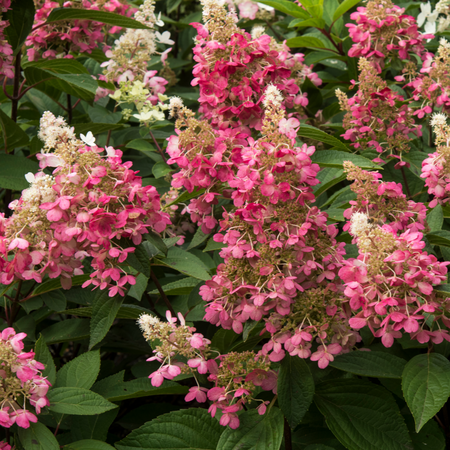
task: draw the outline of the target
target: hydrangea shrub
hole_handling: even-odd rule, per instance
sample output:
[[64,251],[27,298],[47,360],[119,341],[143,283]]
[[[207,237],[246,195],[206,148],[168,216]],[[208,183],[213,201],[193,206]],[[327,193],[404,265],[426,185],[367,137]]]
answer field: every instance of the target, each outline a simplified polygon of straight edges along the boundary
[[82,0],[78,1],[0,0],[0,106],[0,392],[0,450],[256,449],[261,450],[443,450],[450,445],[450,282],[450,121],[450,3],[446,1],[395,3],[390,0],[163,0]]

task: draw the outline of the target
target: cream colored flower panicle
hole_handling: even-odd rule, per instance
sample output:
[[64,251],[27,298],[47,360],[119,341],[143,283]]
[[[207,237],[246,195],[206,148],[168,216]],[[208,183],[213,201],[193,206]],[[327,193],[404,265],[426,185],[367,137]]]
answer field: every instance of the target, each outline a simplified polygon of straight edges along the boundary
[[184,105],[182,100],[179,96],[174,96],[170,98],[169,105],[169,115],[172,119],[177,117],[179,112]]
[[263,103],[266,108],[270,105],[274,107],[280,107],[282,103],[283,99],[283,97],[281,93],[275,85],[271,84],[266,88]]
[[433,128],[433,132],[436,134],[435,143],[438,146],[442,144],[449,145],[450,133],[450,127],[447,123],[447,116],[442,113],[435,113],[432,117],[430,124]]
[[366,213],[356,212],[351,216],[350,227],[350,233],[357,237],[361,236],[371,229],[373,225],[369,223],[369,217]]
[[265,34],[265,29],[263,26],[259,25],[252,27],[251,33],[252,39],[256,39]]
[[30,204],[35,204],[38,206],[43,203],[52,202],[56,199],[56,191],[51,187],[55,184],[55,180],[53,176],[47,175],[40,172],[36,176],[31,173],[26,174],[25,177],[30,184],[30,187],[22,192],[22,201]]
[[43,141],[46,148],[50,149],[55,147],[56,143],[61,140],[66,142],[75,138],[74,127],[68,127],[65,121],[62,117],[55,117],[50,111],[46,111],[41,118],[40,123],[40,128],[38,134],[39,139]]
[[141,330],[144,335],[151,335],[153,332],[155,327],[158,327],[162,322],[156,316],[152,316],[148,314],[142,314],[137,321],[138,324]]

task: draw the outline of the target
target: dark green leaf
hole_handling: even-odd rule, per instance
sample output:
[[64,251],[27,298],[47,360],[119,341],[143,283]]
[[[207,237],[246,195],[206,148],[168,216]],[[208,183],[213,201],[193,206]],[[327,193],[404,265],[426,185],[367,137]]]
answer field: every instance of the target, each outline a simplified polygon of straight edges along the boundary
[[415,426],[413,417],[409,415],[405,417],[406,424],[407,424],[414,447],[414,450],[445,450],[446,448],[445,437],[442,430],[436,421],[432,420],[428,422],[424,426],[419,433],[415,433]]
[[313,378],[309,369],[305,361],[296,356],[292,356],[286,355],[281,364],[278,379],[278,402],[281,409],[291,428],[293,429],[300,423],[308,409],[313,399],[315,387]]
[[82,354],[74,359],[63,365],[63,367],[58,371],[56,381],[54,388],[63,387],[77,387],[86,389],[90,389],[97,377],[100,370],[100,355],[99,351],[91,351]]
[[150,276],[150,258],[145,248],[142,244],[135,246],[130,242],[129,247],[134,247],[135,251],[128,254],[127,258],[126,263],[135,269],[139,272],[144,274],[148,279]]
[[285,43],[291,48],[300,48],[298,47],[307,48],[317,48],[326,49],[327,47],[325,43],[320,39],[316,37],[312,36],[299,36],[301,37],[296,37],[288,39]]
[[152,169],[152,172],[155,178],[157,179],[165,176],[173,170],[173,168],[163,161],[160,161],[155,164]]
[[110,298],[107,291],[99,291],[94,301],[92,309],[92,318],[90,322],[90,337],[89,348],[91,349],[103,339],[106,335],[115,319],[117,314],[123,301],[123,297],[119,296],[111,297]]
[[57,343],[80,340],[89,337],[89,330],[90,320],[86,319],[67,319],[42,330],[42,335],[45,341],[48,345]]
[[93,415],[100,414],[118,407],[104,398],[100,395],[87,389],[72,387],[60,387],[49,390],[47,396],[50,402],[49,409],[57,413],[73,415]]
[[[152,386],[151,381],[148,377],[140,378],[125,382],[116,382],[110,383],[108,378],[97,383],[93,388],[95,392],[101,395],[111,402],[116,402],[128,399],[160,395],[183,395],[188,392],[188,388],[172,381],[166,381],[159,387]],[[149,374],[152,372],[149,366]]]
[[333,20],[335,21],[345,13],[359,3],[362,0],[344,0],[335,11],[333,16]]
[[[302,124],[299,129],[297,135],[302,137],[306,137],[314,140],[328,144],[338,149],[346,152],[350,152],[349,147],[344,143],[338,139],[330,135],[319,129],[312,126]],[[321,153],[323,150],[319,150],[315,153]]]
[[207,271],[207,269],[202,261],[194,255],[177,247],[173,247],[168,250],[167,257],[159,259],[158,263],[172,268],[186,275],[202,280],[209,280],[211,277]]
[[104,442],[96,440],[88,439],[74,442],[63,447],[64,450],[114,450],[114,447]]
[[191,199],[199,196],[205,192],[205,189],[201,189],[196,191],[191,192],[185,191],[176,199],[167,205],[167,207],[183,202],[183,203]]
[[261,0],[260,3],[270,6],[281,12],[289,15],[295,17],[306,19],[311,18],[305,10],[294,3],[286,0]]
[[438,245],[446,247],[450,247],[450,231],[444,230],[440,230],[432,233],[427,233],[426,237],[429,243],[433,245]]
[[48,308],[53,311],[59,312],[65,310],[67,303],[65,294],[62,290],[58,289],[53,291],[47,292],[40,296]]
[[27,37],[30,33],[33,25],[35,13],[35,6],[33,0],[12,0],[10,7],[3,15],[2,20],[9,22],[9,26],[5,28],[4,32],[13,50],[13,54],[14,56],[18,54]]
[[443,214],[442,205],[438,205],[432,209],[427,215],[426,219],[428,224],[430,228],[430,232],[433,232],[440,231],[442,228],[444,218]]
[[239,335],[232,330],[227,330],[220,328],[214,335],[211,342],[211,347],[217,349],[220,353],[224,354],[229,352],[234,342],[238,339]]
[[35,347],[35,359],[43,364],[44,364],[45,368],[42,372],[43,376],[47,378],[49,382],[53,385],[56,379],[56,368],[53,359],[45,341],[41,334],[39,338],[36,342]]
[[[198,279],[190,277],[184,278],[171,282],[162,285],[164,291],[166,295],[189,295],[193,289],[198,283]],[[149,292],[149,294],[154,295],[159,295],[159,291],[156,288]]]
[[[33,296],[35,296],[59,289],[62,287],[59,277],[55,279],[50,279],[46,281],[41,284],[39,284],[33,292]],[[90,278],[89,274],[84,275],[80,275],[72,277],[72,287],[81,285]]]
[[255,410],[246,411],[239,416],[240,424],[238,429],[226,428],[222,434],[216,449],[218,450],[277,450],[280,448],[283,436],[284,424],[283,416],[278,408],[272,407],[268,413],[261,415]]
[[[35,162],[23,157],[10,154],[0,154],[0,187],[5,189],[22,190],[28,188],[30,184],[25,180],[25,175],[30,172],[34,174],[39,171],[39,165]],[[1,114],[0,115],[0,121],[2,121]],[[10,141],[8,139],[8,146]]]
[[99,123],[79,123],[74,125],[75,132],[77,135],[82,134],[86,135],[90,130],[94,136],[112,130],[116,130],[124,128],[123,124]]
[[[25,146],[29,141],[28,135],[23,131],[21,127],[16,123],[1,110],[0,111],[0,124],[2,131],[3,149],[12,150],[17,147]],[[8,160],[4,157],[12,157],[18,159],[20,156],[8,155],[0,155],[8,165]],[[30,164],[36,165],[36,163],[29,161]],[[0,165],[3,169],[3,162],[1,162]],[[24,160],[23,156],[20,160]],[[21,169],[21,174],[23,171]]]
[[165,255],[167,255],[168,249],[166,244],[159,235],[159,234],[152,232],[150,232],[145,235],[145,239],[153,245],[154,247]]
[[133,431],[124,439],[115,444],[116,450],[143,450],[147,449],[162,450],[216,450],[220,435],[225,429],[219,425],[217,420],[212,418],[206,410],[202,409],[185,409],[180,411],[176,411],[162,415]]
[[59,450],[60,446],[54,435],[46,426],[39,422],[35,423],[30,423],[30,427],[26,429],[19,427],[18,430],[18,434],[19,438],[24,450]]
[[46,23],[50,23],[63,20],[89,20],[99,22],[110,25],[134,29],[148,29],[148,27],[142,23],[125,16],[108,12],[83,9],[61,8],[54,8],[51,12],[47,19]]
[[109,428],[115,419],[119,411],[118,409],[114,409],[95,416],[73,416],[71,419],[71,437],[75,440],[94,439],[102,441],[106,441]]
[[438,412],[446,402],[450,395],[450,362],[442,355],[435,353],[428,353],[417,355],[408,362],[403,372],[402,383],[402,387],[405,399],[415,420],[416,428],[416,433]]
[[360,168],[367,169],[375,169],[382,170],[382,168],[370,160],[366,158],[356,154],[348,153],[342,151],[330,150],[319,150],[314,153],[311,158],[313,162],[317,163],[322,167],[331,167],[342,168],[345,161],[350,161]]
[[[41,90],[51,97],[55,100],[59,99],[60,91],[84,100],[88,102],[93,102],[98,85],[96,81],[92,78],[90,74],[84,73],[60,73],[58,68],[44,69],[36,65],[27,65],[24,70],[28,84],[35,84],[37,89]],[[55,91],[52,93],[45,87],[48,86]]]
[[341,370],[358,375],[380,378],[395,378],[400,379],[404,368],[406,364],[406,361],[398,357],[388,353],[379,351],[355,351],[335,357],[334,361],[330,362],[330,366],[334,367]]
[[327,381],[316,386],[315,403],[326,419],[327,425],[339,441],[349,450],[412,450],[413,448],[408,431],[395,401],[391,394],[383,388],[367,381],[355,379],[340,379]]

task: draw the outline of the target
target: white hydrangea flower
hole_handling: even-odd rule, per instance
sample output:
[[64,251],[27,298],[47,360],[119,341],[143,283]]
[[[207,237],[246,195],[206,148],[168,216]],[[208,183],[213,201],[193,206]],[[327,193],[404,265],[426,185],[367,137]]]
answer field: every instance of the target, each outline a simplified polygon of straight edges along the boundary
[[171,36],[169,31],[164,31],[162,34],[157,31],[156,30],[155,34],[157,41],[158,42],[163,44],[172,45],[175,43],[170,37]]
[[80,136],[81,140],[89,146],[94,146],[95,144],[96,139],[91,131],[90,131],[85,135],[80,133]]
[[436,126],[442,126],[446,125],[447,117],[445,114],[441,113],[434,113],[432,117],[430,122],[431,126],[435,127]]
[[263,103],[266,108],[270,105],[277,107],[281,106],[283,99],[283,97],[281,93],[275,85],[271,84],[265,90]]
[[369,222],[369,217],[366,213],[356,212],[351,216],[350,223],[350,233],[354,236],[358,237],[364,234],[364,233],[372,228],[372,226]]

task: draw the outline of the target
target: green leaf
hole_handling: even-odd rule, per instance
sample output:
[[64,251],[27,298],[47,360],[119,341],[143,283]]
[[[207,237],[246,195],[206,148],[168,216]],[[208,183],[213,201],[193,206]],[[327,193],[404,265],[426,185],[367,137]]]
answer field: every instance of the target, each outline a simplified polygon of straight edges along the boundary
[[295,19],[289,24],[288,28],[292,28],[296,27],[298,28],[309,27],[324,28],[326,22],[322,19],[315,18],[311,18],[306,20],[300,19]]
[[135,246],[130,242],[125,246],[130,247],[134,247],[136,251],[129,253],[127,258],[126,263],[135,269],[139,272],[144,274],[148,279],[150,276],[150,257],[143,244],[138,244],[140,245]]
[[[159,387],[155,387],[151,385],[151,380],[147,377],[143,378],[139,378],[125,382],[116,382],[110,383],[108,378],[100,381],[93,388],[94,391],[108,400],[112,402],[116,402],[128,399],[160,395],[183,395],[188,392],[188,388],[172,381],[166,381]],[[151,373],[150,364],[149,365],[149,374]]]
[[256,410],[246,411],[239,416],[240,424],[238,429],[226,428],[222,434],[217,446],[217,450],[277,450],[280,448],[283,436],[284,425],[283,416],[278,408],[272,407],[269,412],[261,416]]
[[209,234],[205,234],[201,229],[201,227],[198,227],[193,237],[193,238],[188,247],[187,250],[189,250],[196,247],[205,241],[211,235]]
[[299,36],[301,37],[296,37],[288,39],[285,43],[291,48],[297,48],[301,47],[306,48],[314,48],[327,49],[326,44],[320,39],[316,37],[312,36]]
[[45,59],[44,60],[40,60],[26,63],[22,66],[25,68],[31,67],[46,70],[60,74],[90,74],[86,67],[75,59],[55,59],[51,60]]
[[110,298],[107,291],[99,291],[94,301],[92,309],[92,318],[90,322],[90,336],[89,349],[91,349],[105,337],[114,321],[123,301],[123,297],[119,296],[111,297]]
[[65,387],[77,387],[86,389],[90,389],[94,383],[100,370],[100,351],[91,351],[82,354],[67,363],[58,371],[56,381],[54,388]]
[[108,431],[115,419],[120,409],[114,409],[95,416],[73,416],[71,419],[71,438],[76,441],[80,440],[91,439],[99,440],[103,442],[106,441]]
[[[329,189],[342,181],[346,180],[346,174],[345,174],[341,172],[343,171],[339,170],[335,177],[328,181],[322,184],[318,185],[318,187],[314,192],[316,198]],[[331,168],[328,170],[336,170],[335,168]]]
[[111,403],[98,394],[87,389],[72,387],[60,387],[49,390],[47,396],[50,402],[49,410],[53,411],[57,413],[73,415],[94,415],[103,413],[112,409],[117,408],[117,405]]
[[[36,88],[42,91],[55,100],[58,100],[60,95],[59,90],[88,102],[93,102],[98,85],[89,73],[71,73],[61,72],[58,65],[48,68],[43,69],[44,65],[35,64],[31,65],[27,65],[24,70],[28,85],[36,84]],[[47,87],[48,85],[53,90],[51,94]]]
[[[171,282],[162,285],[164,291],[166,295],[189,295],[192,290],[198,283],[198,279],[190,277],[184,278]],[[149,294],[154,295],[159,295],[158,289],[155,289],[151,291],[150,290]]]
[[342,151],[330,150],[319,150],[314,153],[311,157],[312,161],[318,164],[322,167],[333,167],[342,168],[345,161],[350,161],[360,168],[367,169],[375,169],[382,170],[382,168],[370,160],[366,158],[356,154],[348,153]]
[[203,251],[205,252],[219,250],[227,246],[228,245],[221,242],[215,242],[213,237],[211,237],[208,241],[206,246],[204,250]]
[[152,171],[153,174],[156,179],[161,178],[165,176],[173,170],[173,168],[163,161],[159,161],[161,162],[158,162],[153,166]]
[[292,2],[284,0],[261,0],[260,3],[270,6],[281,12],[297,18],[308,19],[310,18],[309,14],[302,8]]
[[167,255],[168,249],[168,248],[164,240],[157,233],[153,232],[149,232],[144,236],[146,240],[154,246],[154,247],[165,255]]
[[182,202],[186,202],[191,199],[199,196],[205,192],[205,189],[201,189],[196,191],[191,192],[185,191],[176,199],[170,203],[165,206],[169,207]]
[[220,328],[214,335],[211,342],[211,347],[217,349],[220,353],[224,354],[229,352],[233,344],[240,336],[232,330],[227,330]]
[[13,55],[16,56],[19,52],[27,37],[30,33],[33,25],[35,13],[35,6],[33,0],[12,0],[10,7],[3,15],[2,20],[9,21],[9,25],[5,28],[4,32],[13,50]]
[[142,139],[135,139],[126,144],[126,148],[129,148],[137,150],[141,152],[147,156],[153,159],[156,157],[154,156],[159,156],[158,160],[159,159],[163,160],[162,159],[159,154],[156,153],[156,149],[147,141]]
[[148,277],[141,273],[135,277],[136,279],[136,284],[131,286],[128,292],[127,291],[127,295],[132,297],[139,301],[142,299],[142,295],[143,295],[147,287],[148,283]]
[[[25,174],[30,172],[35,173],[39,171],[39,165],[35,162],[20,156],[9,154],[0,154],[0,187],[6,189],[20,190],[27,189],[29,185],[25,178]],[[1,109],[0,111],[0,122],[2,122]],[[10,141],[8,139],[8,146]],[[10,121],[14,124],[14,122]]]
[[122,118],[122,113],[118,112],[113,113],[106,108],[99,105],[95,105],[92,107],[88,106],[88,114],[91,120],[95,123],[104,123],[115,124],[119,122]]
[[425,236],[429,243],[433,245],[438,245],[446,247],[450,247],[450,232],[446,230],[441,230],[430,233],[429,233]]
[[316,386],[315,402],[320,411],[324,415],[328,426],[338,440],[349,450],[412,450],[413,448],[406,426],[395,401],[391,394],[383,388],[367,381],[355,379],[328,380]]
[[414,418],[417,432],[438,412],[446,402],[450,395],[450,362],[442,355],[435,353],[427,353],[425,354],[417,355],[408,362],[403,372],[402,383],[402,387],[405,399]]
[[[319,129],[312,126],[302,124],[299,129],[297,133],[298,136],[305,137],[321,142],[328,144],[338,149],[346,152],[350,152],[349,147],[344,143],[338,139],[330,135]],[[315,152],[318,153],[322,152],[322,149]]]
[[323,6],[324,0],[299,0],[299,1],[312,16],[318,19],[321,19],[323,15]]
[[430,232],[435,232],[441,230],[442,228],[444,217],[442,207],[441,205],[438,205],[432,209],[427,215],[426,219],[428,224],[430,228]]
[[116,130],[124,128],[123,124],[99,123],[79,123],[73,125],[77,135],[81,134],[87,134],[90,130],[94,136],[112,130]]
[[[138,305],[126,304],[128,305],[123,304],[116,315],[116,319],[129,319],[136,320],[142,313],[146,313],[151,314],[151,311]],[[76,308],[67,310],[62,313],[67,314],[83,317],[92,317],[92,307],[86,307],[82,308]]]
[[35,345],[35,359],[43,364],[44,364],[45,368],[42,372],[43,376],[46,377],[51,384],[54,385],[56,378],[56,368],[53,359],[45,341],[41,334]]
[[172,268],[186,275],[202,280],[207,280],[211,279],[206,267],[200,259],[194,255],[177,247],[173,247],[168,250],[167,258],[156,261],[161,264]]
[[114,450],[114,447],[104,442],[96,440],[86,439],[87,440],[82,440],[63,446],[63,449],[68,450]]
[[379,378],[393,378],[400,379],[406,363],[403,359],[388,353],[379,351],[355,351],[335,357],[334,361],[330,362],[330,366],[334,367],[340,370],[358,375]]
[[313,399],[315,387],[313,378],[309,369],[305,361],[296,356],[293,357],[286,355],[281,364],[278,379],[278,402],[281,409],[291,428],[293,429],[300,423],[308,409]]
[[80,340],[89,337],[89,329],[90,319],[66,319],[66,320],[59,322],[44,329],[41,333],[47,345],[64,342]]
[[[35,296],[56,290],[61,288],[60,277],[55,279],[51,279],[40,284],[36,288],[33,292],[33,296]],[[72,277],[72,287],[82,285],[86,281],[90,279],[89,273],[84,275],[80,275]]]
[[[21,147],[30,141],[27,134],[19,125],[11,119],[0,109],[0,125],[2,129],[3,136],[2,137],[3,145],[1,148],[8,150],[13,150],[17,147]],[[10,170],[15,168],[19,159],[29,166],[31,165],[39,167],[35,162],[27,160],[23,157],[12,155],[0,155],[2,159],[0,162],[1,171],[0,172],[0,177],[3,178]],[[21,175],[25,175],[24,169],[18,167],[19,170],[14,172],[11,176],[15,178]],[[24,189],[28,187],[28,183],[22,181],[22,188],[10,188],[6,187],[6,189]],[[3,170],[3,164],[6,163],[10,168]]]
[[333,21],[335,21],[345,13],[359,3],[362,0],[344,0],[338,7],[335,11],[333,17]]
[[108,12],[83,9],[61,8],[54,8],[51,12],[47,19],[46,24],[63,20],[89,20],[99,22],[110,25],[134,29],[150,29],[142,23],[128,17]]
[[219,438],[224,429],[216,419],[211,418],[210,414],[204,409],[197,409],[186,409],[159,416],[155,419],[134,430],[124,439],[115,443],[116,450],[137,450],[152,449],[167,450],[171,449],[176,450],[216,450]]
[[436,421],[432,420],[423,426],[419,433],[415,433],[415,426],[413,417],[409,415],[405,417],[405,418],[415,450],[445,450],[446,448],[445,437],[442,430]]
[[30,427],[26,429],[19,427],[18,430],[18,434],[19,438],[24,450],[59,450],[60,448],[59,444],[52,432],[44,425],[39,422],[35,423],[30,423]]
[[58,289],[53,291],[47,292],[41,295],[40,297],[48,308],[53,311],[60,312],[66,309],[67,302],[65,294],[62,290]]

